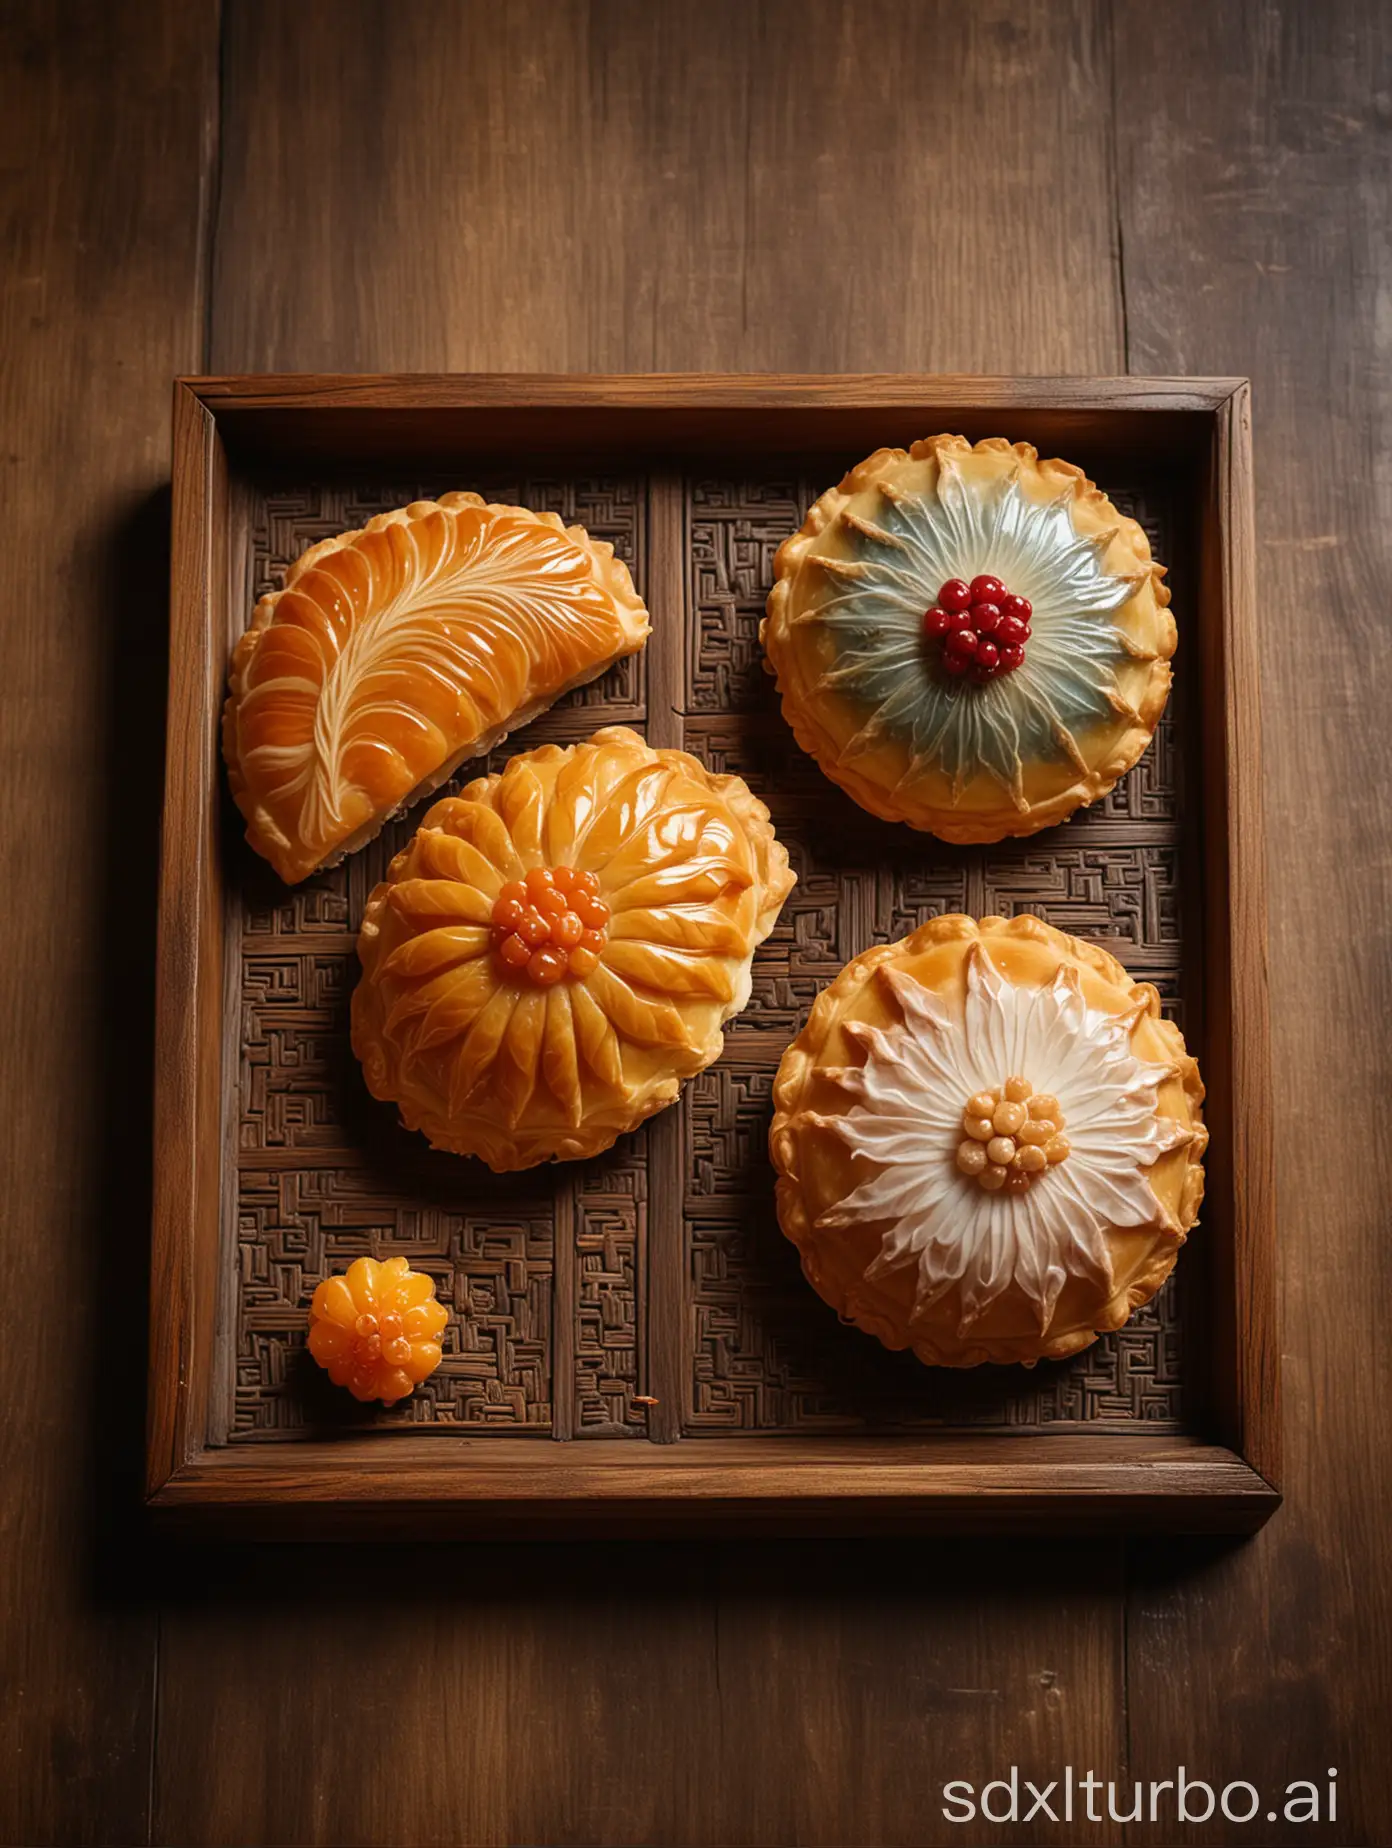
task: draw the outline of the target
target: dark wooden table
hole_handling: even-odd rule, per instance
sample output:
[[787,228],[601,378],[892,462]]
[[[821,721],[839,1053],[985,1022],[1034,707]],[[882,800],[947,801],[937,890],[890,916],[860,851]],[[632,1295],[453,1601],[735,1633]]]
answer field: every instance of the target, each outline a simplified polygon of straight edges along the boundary
[[[1388,9],[1356,0],[750,4],[750,0],[368,4],[19,0],[0,20],[0,208],[3,212],[3,887],[5,1409],[0,1424],[0,1834],[6,1842],[784,1842],[1392,1840],[1389,1150],[1387,744],[1389,462]],[[150,1546],[133,1517],[143,1366],[154,842],[160,782],[170,376],[191,371],[424,368],[1250,373],[1255,389],[1285,1355],[1287,1506],[1251,1543],[842,1543],[182,1552]],[[1264,1796],[1339,1768],[1334,1826],[954,1826],[942,1813],[947,1778],[1059,1777],[1067,1763],[1105,1778],[1251,1780]]]

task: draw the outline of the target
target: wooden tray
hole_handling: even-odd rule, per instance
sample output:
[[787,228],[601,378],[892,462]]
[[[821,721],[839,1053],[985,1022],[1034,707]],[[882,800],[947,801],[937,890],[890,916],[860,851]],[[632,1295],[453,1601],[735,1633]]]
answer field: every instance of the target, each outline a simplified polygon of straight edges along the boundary
[[[175,387],[171,669],[161,914],[148,1491],[154,1509],[195,1526],[303,1533],[669,1529],[703,1523],[804,1530],[928,1526],[1254,1528],[1275,1508],[1279,1442],[1248,386],[1243,381],[464,376],[192,379]],[[727,1030],[727,1053],[669,1110],[596,1161],[504,1177],[428,1149],[367,1097],[346,1040],[356,927],[367,893],[420,814],[335,871],[289,890],[246,848],[221,775],[217,736],[228,652],[258,595],[308,543],[412,498],[457,486],[554,509],[615,543],[652,608],[651,645],[510,741],[509,752],[622,720],[744,776],[770,804],[800,881],[757,965],[751,1006]],[[1115,951],[1137,978],[1155,981],[1203,1063],[1212,1133],[1204,1220],[1158,1301],[1074,1361],[1025,1369],[929,1370],[840,1325],[804,1282],[774,1219],[766,1142],[772,1072],[816,994],[851,956],[940,912],[1031,911]],[[777,710],[756,640],[774,552],[818,493],[867,451],[942,430],[1023,439],[1080,463],[1144,524],[1170,572],[1181,639],[1174,699],[1150,751],[1114,794],[1064,827],[1000,846],[959,850],[866,817],[798,751]],[[306,1305],[317,1280],[361,1253],[410,1255],[452,1311],[445,1361],[424,1389],[390,1413],[363,1410],[328,1384],[303,1351]]]

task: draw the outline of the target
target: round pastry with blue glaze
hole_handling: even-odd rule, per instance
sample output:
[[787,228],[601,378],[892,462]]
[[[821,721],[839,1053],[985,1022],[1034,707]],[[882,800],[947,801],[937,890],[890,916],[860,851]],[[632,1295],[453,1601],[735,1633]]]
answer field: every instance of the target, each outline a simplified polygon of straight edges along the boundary
[[1176,633],[1162,567],[1152,559],[1146,535],[1071,463],[1041,459],[1028,444],[940,435],[869,456],[813,505],[802,528],[779,548],[761,636],[794,735],[830,778],[870,812],[963,844],[1031,834],[1101,797],[1136,763],[1150,741],[1168,695]]

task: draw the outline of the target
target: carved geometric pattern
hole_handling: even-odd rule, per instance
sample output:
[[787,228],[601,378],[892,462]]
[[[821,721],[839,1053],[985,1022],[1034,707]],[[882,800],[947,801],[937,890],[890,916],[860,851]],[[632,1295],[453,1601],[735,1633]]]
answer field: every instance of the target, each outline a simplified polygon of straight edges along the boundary
[[1177,848],[1170,841],[1088,847],[1072,837],[1066,846],[1041,847],[1024,842],[1012,843],[1008,851],[983,855],[987,910],[1009,917],[1030,911],[1069,933],[1103,943],[1130,966],[1176,956],[1180,941]]
[[764,1199],[752,1210],[738,1206],[687,1212],[689,1267],[694,1341],[692,1399],[686,1427],[692,1434],[766,1431],[770,1429],[820,1430],[859,1423],[856,1410],[837,1388],[851,1348],[831,1315],[799,1276],[796,1255],[778,1231],[770,1200]]
[[621,1429],[642,1435],[642,1412],[631,1403],[638,1388],[638,1331],[636,1321],[638,1298],[638,1202],[623,1197],[599,1198],[588,1196],[577,1228],[576,1385],[576,1427],[579,1435],[613,1434]]
[[[755,963],[750,1004],[727,1028],[725,1056],[689,1083],[678,1107],[681,1175],[650,1173],[646,1129],[591,1162],[501,1177],[429,1149],[367,1095],[348,1042],[348,1001],[358,975],[354,936],[367,896],[420,818],[403,816],[346,863],[290,891],[240,841],[239,819],[227,804],[227,857],[239,909],[229,941],[240,1038],[230,1214],[236,1252],[234,1441],[274,1441],[339,1424],[601,1440],[645,1437],[650,1373],[646,1309],[651,1263],[681,1264],[686,1336],[680,1428],[686,1434],[1146,1423],[1169,1429],[1185,1424],[1203,1307],[1202,1271],[1191,1261],[1127,1327],[1068,1362],[1034,1369],[927,1370],[839,1323],[801,1277],[796,1252],[778,1231],[766,1144],[776,1063],[820,991],[850,957],[946,911],[1032,911],[1115,952],[1192,1035],[1200,1023],[1185,954],[1197,881],[1183,828],[1189,707],[1184,671],[1150,751],[1113,794],[1060,830],[987,848],[956,848],[868,816],[824,778],[785,726],[756,639],[777,548],[799,524],[819,486],[787,476],[762,482],[701,479],[687,486],[688,648],[678,706],[684,745],[716,771],[737,771],[769,806],[800,881]],[[450,1313],[440,1370],[389,1413],[333,1388],[304,1351],[305,1309],[316,1282],[361,1254],[402,1255],[431,1274]],[[247,607],[307,545],[401,503],[461,485],[456,477],[360,486],[280,486],[252,500],[245,568]],[[642,480],[470,479],[488,498],[553,509],[612,542],[645,589],[648,489]],[[581,737],[605,722],[644,723],[648,667],[641,656],[570,697],[491,755],[490,770],[520,748]],[[1114,495],[1171,563],[1168,502],[1160,490]],[[1172,582],[1187,666],[1183,576]]]
[[767,1156],[767,1138],[772,1109],[773,1073],[761,1051],[756,1033],[728,1032],[723,1059],[693,1079],[685,1099],[687,1197],[696,1209],[713,1198],[752,1197],[771,1202],[775,1178]]
[[633,1400],[644,1391],[641,1331],[649,1182],[642,1134],[623,1139],[612,1151],[577,1168],[575,1184],[575,1315],[574,1436],[579,1437],[646,1436],[646,1414]]
[[807,483],[788,481],[758,485],[697,482],[691,489],[689,531],[690,603],[695,616],[689,629],[688,711],[726,714],[755,702],[764,674],[757,629],[773,574],[773,558],[780,545],[797,530],[819,490]]
[[[551,1316],[554,1223],[547,1198],[516,1202],[510,1211],[461,1209],[456,1203],[406,1191],[402,1178],[362,1168],[295,1168],[242,1171],[238,1202],[239,1326],[234,1432],[238,1435],[283,1435],[322,1424],[363,1421],[543,1429],[550,1424]],[[435,1279],[437,1297],[451,1310],[443,1362],[430,1379],[390,1413],[364,1408],[330,1384],[304,1351],[306,1304],[318,1280],[362,1256],[404,1256]]]

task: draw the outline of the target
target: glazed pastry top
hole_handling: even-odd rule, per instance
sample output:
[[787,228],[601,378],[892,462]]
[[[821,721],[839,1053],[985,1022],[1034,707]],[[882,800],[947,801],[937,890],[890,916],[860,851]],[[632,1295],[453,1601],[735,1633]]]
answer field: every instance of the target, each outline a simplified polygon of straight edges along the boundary
[[779,1069],[770,1149],[779,1172],[779,1216],[817,1290],[843,1314],[894,1348],[910,1346],[926,1361],[958,1365],[1061,1356],[1090,1343],[1099,1329],[1119,1326],[1167,1275],[1202,1198],[1202,1085],[1177,1029],[1161,1017],[1155,989],[1131,982],[1115,959],[1030,917],[972,919],[948,916],[854,960],[822,995]]
[[489,749],[505,732],[645,641],[647,611],[612,548],[550,514],[485,503],[475,493],[413,503],[309,549],[290,570],[283,589],[262,598],[234,654],[223,741],[234,795],[248,822],[248,839],[292,882],[362,842],[388,814],[439,782],[460,759]]
[[[1141,528],[1123,516],[1070,464],[1040,461],[1029,445],[941,437],[871,456],[817,503],[800,533],[781,549],[763,637],[795,732],[831,776],[874,812],[933,828],[951,838],[998,838],[1016,815],[1035,828],[1098,794],[1140,751],[1164,702],[1175,636],[1165,593]],[[970,621],[971,609],[936,610],[946,590],[972,597],[981,584],[987,630],[975,638],[977,653],[956,654],[950,626]],[[973,819],[1004,809],[1008,823],[973,833]]]
[[436,805],[368,902],[359,944],[364,973],[353,1003],[353,1040],[373,1094],[398,1102],[404,1120],[441,1147],[481,1155],[499,1170],[600,1149],[674,1097],[680,1081],[719,1055],[722,1023],[748,999],[753,948],[767,935],[794,880],[763,808],[738,778],[713,775],[684,752],[653,749],[627,728],[609,728],[580,746],[541,748]]
[[1012,1283],[1032,1304],[1041,1331],[1048,1327],[1070,1269],[1082,1269],[1110,1295],[1112,1275],[1105,1230],[1140,1226],[1179,1232],[1173,1212],[1150,1186],[1146,1172],[1161,1155],[1193,1139],[1188,1125],[1157,1115],[1159,1086],[1175,1074],[1172,1065],[1140,1061],[1130,1049],[1129,1032],[1146,1008],[1144,999],[1117,1017],[1085,1004],[1076,967],[1065,962],[1042,988],[1018,987],[1004,980],[979,941],[967,952],[965,1001],[960,1016],[928,988],[890,965],[882,974],[902,1014],[895,1026],[848,1028],[865,1052],[865,1063],[837,1074],[851,1107],[828,1123],[871,1173],[819,1219],[819,1231],[869,1219],[884,1227],[870,1278],[907,1264],[915,1273],[914,1314],[956,1289],[964,1334]]

